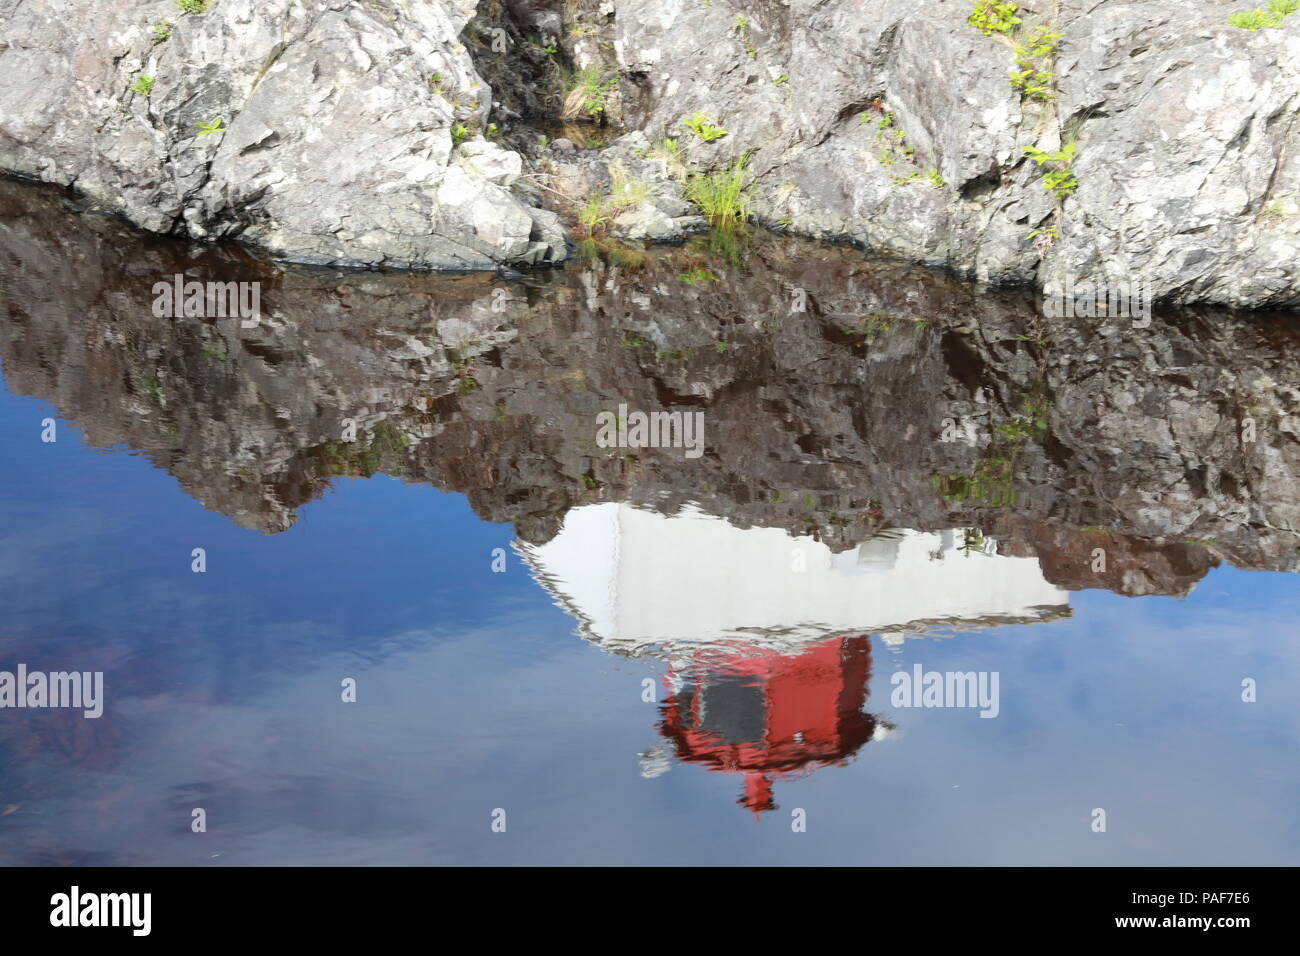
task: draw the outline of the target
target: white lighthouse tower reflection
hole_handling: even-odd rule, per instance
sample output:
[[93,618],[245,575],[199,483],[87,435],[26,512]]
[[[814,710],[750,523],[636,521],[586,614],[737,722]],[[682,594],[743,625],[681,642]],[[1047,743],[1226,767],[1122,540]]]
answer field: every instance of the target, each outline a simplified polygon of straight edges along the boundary
[[966,629],[1047,621],[1068,616],[1067,593],[1044,580],[1036,559],[998,555],[964,532],[888,531],[836,555],[822,542],[774,528],[742,528],[692,509],[671,517],[623,503],[604,503],[571,510],[558,535],[544,546],[518,545],[538,580],[578,622],[581,636],[609,651],[633,657],[652,656],[668,662],[659,731],[664,741],[643,755],[643,775],[663,773],[674,759],[745,778],[740,804],[757,813],[775,808],[772,781],[847,761],[868,741],[887,735],[888,725],[864,712],[871,669],[870,634],[892,643],[932,629]]

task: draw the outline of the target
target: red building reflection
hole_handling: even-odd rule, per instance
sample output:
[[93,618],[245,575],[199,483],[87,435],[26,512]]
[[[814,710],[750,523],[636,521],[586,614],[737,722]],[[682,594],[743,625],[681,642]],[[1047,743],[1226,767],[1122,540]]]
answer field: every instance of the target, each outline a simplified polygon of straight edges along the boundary
[[757,814],[774,809],[773,784],[777,779],[805,775],[823,766],[843,764],[874,736],[878,721],[862,711],[867,697],[871,661],[869,636],[835,638],[814,644],[794,655],[750,647],[728,650],[714,647],[673,663],[665,679],[671,694],[664,703],[660,733],[671,741],[678,759],[720,772],[743,774],[743,793],[737,802]]

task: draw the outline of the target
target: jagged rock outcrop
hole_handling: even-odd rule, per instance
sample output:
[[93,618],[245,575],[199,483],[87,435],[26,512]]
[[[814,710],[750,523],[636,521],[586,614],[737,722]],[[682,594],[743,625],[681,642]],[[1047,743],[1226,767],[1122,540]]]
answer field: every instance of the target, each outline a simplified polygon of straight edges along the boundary
[[[812,0],[582,0],[580,20],[595,33],[574,41],[574,54],[622,71],[625,122],[656,140],[668,135],[690,144],[695,164],[712,168],[748,153],[760,190],[759,213],[769,222],[810,236],[844,238],[992,282],[1059,284],[1087,279],[1111,284],[1140,280],[1168,301],[1260,306],[1299,303],[1300,186],[1300,16],[1287,17],[1279,27],[1251,32],[1229,25],[1229,14],[1252,6],[1239,0],[1031,0],[1019,4],[1016,38],[984,34],[966,22],[975,2]],[[1034,24],[1062,34],[1055,54],[1033,61],[1046,78],[1042,98],[1013,90],[1008,74],[1021,70],[1009,41],[1026,45]],[[1075,142],[1072,170],[1078,185],[1059,207],[1038,165],[1026,157],[1026,146],[1053,152]],[[697,112],[728,134],[704,144],[683,126]]]
[[[1246,319],[1195,310],[1159,315],[1146,330],[1116,319],[1080,320],[1044,330],[1028,296],[990,293],[901,264],[865,264],[853,251],[771,239],[748,251],[741,271],[695,247],[662,251],[632,269],[600,263],[512,282],[484,276],[449,278],[272,268],[216,247],[138,242],[122,224],[77,216],[67,199],[0,182],[0,354],[8,387],[51,401],[95,446],[139,448],[198,500],[249,528],[279,533],[339,475],[386,473],[466,494],[477,513],[541,544],[556,533],[567,510],[590,501],[630,501],[672,513],[689,501],[742,527],[780,527],[846,549],[885,528],[980,529],[1007,554],[1038,555],[1047,579],[1063,587],[1108,587],[1129,594],[1184,593],[1218,561],[1245,568],[1300,571],[1300,324],[1292,317]],[[247,329],[237,320],[153,317],[152,284],[180,271],[191,277],[262,282],[262,319]],[[596,441],[598,415],[631,408],[704,413],[704,455],[691,460],[676,448],[601,448]],[[1091,570],[1097,547],[1108,553],[1106,570]],[[357,423],[356,441],[345,441],[347,418]]]
[[707,231],[708,224],[695,207],[685,199],[681,185],[673,176],[665,160],[650,156],[651,144],[642,132],[636,131],[620,138],[602,150],[580,149],[563,138],[541,152],[547,180],[553,193],[569,197],[595,196],[607,197],[599,214],[608,219],[606,230],[611,237],[632,241],[667,242]]
[[[546,264],[566,257],[565,233],[533,175],[574,178],[573,159],[541,151],[512,183],[481,169],[483,134],[493,132],[512,153],[533,152],[546,122],[559,114],[576,70],[592,67],[602,78],[603,112],[654,143],[675,138],[690,169],[707,172],[746,156],[756,183],[752,211],[770,226],[817,238],[844,239],[983,281],[1008,284],[1135,283],[1169,302],[1259,307],[1300,305],[1300,128],[1300,14],[1254,32],[1229,25],[1242,0],[1031,0],[1017,5],[1014,29],[984,33],[966,21],[976,0],[568,0],[374,0],[212,0],[203,13],[183,14],[168,0],[111,6],[86,0],[1,0],[0,168],[76,188],[147,229],[252,242],[281,257],[315,263],[481,269],[501,263]],[[611,232],[639,240],[679,239],[699,226],[669,179],[641,170],[655,198],[619,212]],[[1028,55],[1036,27],[1061,36],[1047,53]],[[694,116],[726,133],[707,140],[684,125]],[[1060,197],[1044,186],[1046,173],[1074,179]],[[229,131],[202,136],[199,124],[219,119]],[[1030,148],[1073,158],[1037,164]],[[585,197],[571,196],[557,208],[570,217]]]
[[407,3],[390,0],[212,0],[201,12],[185,13],[172,1],[108,4],[87,0],[0,0],[0,169],[74,188],[146,229],[201,238],[235,238],[299,262],[443,269],[487,269],[501,263],[540,265],[564,259],[567,241],[557,219],[481,168],[481,134],[488,129],[491,94],[458,36],[477,8],[474,0]]

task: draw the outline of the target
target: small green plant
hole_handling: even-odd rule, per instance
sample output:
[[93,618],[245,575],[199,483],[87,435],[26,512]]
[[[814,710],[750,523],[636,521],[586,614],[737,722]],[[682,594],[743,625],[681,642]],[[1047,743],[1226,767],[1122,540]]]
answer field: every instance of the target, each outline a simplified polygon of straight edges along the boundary
[[1032,242],[1041,260],[1062,236],[1059,225],[1059,209],[1053,212],[1053,221],[1044,226],[1033,230],[1027,234],[1026,239]]
[[141,95],[145,97],[149,97],[155,82],[155,77],[145,74],[140,74],[128,89],[132,92]]
[[873,312],[859,319],[858,324],[850,328],[850,332],[856,336],[861,338],[864,344],[874,341],[877,337],[891,329],[898,317],[880,312]]
[[665,173],[674,180],[682,181],[686,179],[690,171],[683,151],[678,140],[671,137],[667,137],[654,144],[648,152],[648,157],[662,162]]
[[1250,11],[1235,12],[1229,15],[1228,22],[1231,26],[1251,32],[1255,32],[1266,27],[1274,27],[1280,25],[1280,18],[1276,18],[1264,10],[1257,8]]
[[605,119],[609,97],[618,85],[618,74],[608,75],[603,74],[599,66],[591,65],[585,67],[573,76],[570,87],[564,102],[562,117],[568,119]]
[[697,112],[691,117],[683,121],[683,125],[695,133],[700,140],[706,143],[716,140],[728,134],[726,129],[713,125],[709,119],[701,112]]
[[966,22],[979,29],[985,35],[999,34],[1010,35],[1021,21],[1016,15],[1018,8],[1017,3],[1000,0],[977,0]]
[[1039,72],[1031,67],[1020,71],[1013,71],[1009,76],[1009,81],[1012,88],[1020,92],[1023,99],[1036,99],[1043,100],[1050,99],[1054,95],[1051,83],[1054,74]]
[[621,162],[616,161],[610,164],[611,188],[607,202],[611,207],[621,208],[637,206],[650,198],[650,185],[633,176]]
[[1031,146],[1023,148],[1025,152],[1039,167],[1047,167],[1043,177],[1043,186],[1053,192],[1061,202],[1077,188],[1078,182],[1070,167],[1077,149],[1077,143],[1070,143],[1057,152],[1048,152]]
[[1022,418],[1015,418],[1004,424],[997,427],[995,431],[1013,441],[1022,441],[1034,434],[1028,422]]
[[198,135],[205,137],[214,134],[227,132],[223,118],[218,117],[216,120],[206,123],[199,121],[196,124],[199,129]]
[[993,507],[1007,507],[1015,503],[1014,477],[1016,461],[1029,439],[1037,432],[1046,430],[1048,412],[1052,403],[1046,399],[1025,395],[1022,400],[1020,414],[995,430],[997,437],[988,447],[970,474],[936,474],[931,477],[932,487],[948,502],[984,500]]
[[703,215],[715,229],[733,230],[744,222],[748,217],[752,180],[747,169],[748,159],[747,155],[716,171],[691,175],[685,186],[686,198],[699,207]]
[[171,36],[171,25],[169,21],[163,20],[155,23],[152,28],[152,39],[157,43],[165,42]]
[[1051,401],[1036,399],[1029,395],[1025,395],[1022,400],[1020,414],[1002,425],[996,427],[995,431],[1007,438],[1016,446],[1021,445],[1037,431],[1046,431],[1048,424],[1048,413],[1051,407]]
[[776,78],[772,81],[774,85],[780,86],[788,84],[789,80],[787,74],[782,74]]
[[604,198],[597,196],[593,196],[588,198],[580,208],[578,214],[578,221],[589,234],[597,231],[609,221],[610,217]]
[[313,451],[316,462],[316,474],[322,478],[350,475],[369,476],[387,467],[395,466],[405,455],[410,445],[409,437],[387,422],[380,422],[370,432],[358,436],[353,443],[330,439]]
[[453,146],[457,146],[473,137],[473,130],[458,120],[451,126],[450,130],[452,138]]
[[986,539],[981,529],[975,528],[963,529],[963,542],[959,550],[967,557],[973,553],[984,553]]
[[679,282],[690,286],[694,286],[703,282],[708,282],[717,281],[717,277],[708,269],[701,267],[680,274],[676,277]]
[[1016,65],[1021,69],[1010,73],[1010,85],[1020,92],[1023,99],[1047,100],[1054,96],[1053,86],[1055,75],[1050,68],[1062,35],[1038,25],[1025,43],[1016,43],[1014,48]]
[[1261,8],[1233,13],[1228,17],[1228,22],[1231,26],[1253,32],[1266,28],[1279,28],[1286,17],[1300,10],[1300,0],[1271,0],[1267,9]]
[[1029,395],[1025,395],[1022,401],[1021,410],[1037,430],[1046,430],[1048,426],[1048,414],[1052,405],[1052,401],[1045,399],[1035,399]]
[[737,16],[735,19],[735,31],[738,35],[747,57],[753,59],[757,57],[757,52],[750,43],[748,37],[749,21],[743,16]]
[[1020,53],[1028,58],[1039,60],[1053,56],[1056,52],[1063,33],[1052,32],[1049,28],[1040,25],[1035,27],[1028,39],[1027,43],[1020,45]]
[[623,210],[639,205],[650,198],[650,186],[630,173],[620,160],[610,163],[611,186],[608,195],[590,195],[578,209],[578,220],[588,238],[603,232],[603,227]]
[[660,362],[666,361],[670,363],[677,362],[684,362],[693,358],[696,350],[693,346],[684,348],[669,350],[655,349],[655,361]]
[[206,12],[210,4],[211,0],[176,0],[176,6],[185,14],[202,14]]
[[630,272],[635,272],[644,269],[650,260],[645,252],[615,240],[606,238],[589,238],[578,241],[578,256],[586,261],[590,268],[595,268],[601,263]]
[[652,146],[648,153],[648,157],[662,160],[670,164],[677,164],[682,162],[682,152],[679,141],[672,137],[666,137]]
[[945,184],[935,168],[924,173],[915,166],[916,149],[907,144],[904,130],[895,126],[895,115],[889,111],[885,111],[875,120],[867,111],[859,115],[865,124],[874,124],[876,131],[874,138],[877,159],[884,168],[889,169],[901,162],[913,167],[907,172],[891,176],[891,185],[898,186],[917,181],[925,176],[935,188],[940,188]]
[[1020,11],[1016,3],[999,0],[979,0],[966,21],[987,35],[1012,48],[1017,68],[1009,74],[1009,81],[1012,88],[1020,92],[1022,100],[1049,100],[1055,96],[1055,76],[1052,67],[1062,34],[1054,32],[1047,26],[1037,25],[1023,41],[1015,38],[1022,21],[1016,14]]

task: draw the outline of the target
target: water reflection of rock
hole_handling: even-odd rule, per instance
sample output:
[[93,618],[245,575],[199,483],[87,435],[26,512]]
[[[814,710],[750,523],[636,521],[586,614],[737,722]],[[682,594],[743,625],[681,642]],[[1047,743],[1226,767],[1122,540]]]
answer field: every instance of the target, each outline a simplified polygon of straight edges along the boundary
[[[62,198],[0,182],[0,350],[9,387],[52,402],[96,447],[122,446],[142,452],[203,504],[248,528],[279,533],[338,477],[380,472],[466,494],[484,519],[513,522],[524,542],[545,544],[577,505],[627,501],[673,515],[690,502],[740,528],[782,529],[845,551],[889,528],[964,529],[995,539],[999,556],[1037,558],[1046,581],[1064,588],[1104,586],[1129,594],[1184,594],[1215,564],[1294,571],[1300,558],[1300,398],[1296,320],[1188,312],[1137,330],[1121,319],[1045,325],[1027,300],[987,294],[908,267],[866,262],[859,253],[767,240],[750,253],[746,277],[693,248],[657,253],[640,262],[571,270],[532,282],[276,270],[219,249],[140,240],[117,224],[70,216]],[[264,320],[249,330],[235,321],[153,318],[151,285],[179,271],[195,278],[261,279]],[[691,462],[672,449],[628,451],[595,447],[595,415],[625,402],[632,408],[705,411],[706,454]],[[1089,558],[1098,546],[1107,552],[1107,572],[1093,572]],[[796,288],[807,291],[807,311],[790,311]],[[358,442],[341,441],[349,417],[359,425]],[[947,419],[967,440],[941,441]],[[1255,425],[1256,442],[1241,442],[1244,419]]]

